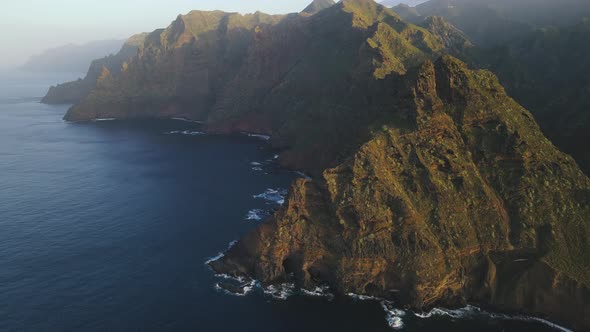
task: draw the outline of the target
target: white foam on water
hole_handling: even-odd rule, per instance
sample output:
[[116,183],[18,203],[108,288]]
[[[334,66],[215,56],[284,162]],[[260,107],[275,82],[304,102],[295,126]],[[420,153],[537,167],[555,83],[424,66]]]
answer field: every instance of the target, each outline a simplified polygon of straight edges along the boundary
[[365,301],[381,301],[384,299],[376,297],[372,296],[358,294],[352,293],[347,293],[346,295],[354,299],[354,300]]
[[268,163],[272,162],[272,160],[268,160],[265,162],[257,162],[255,161],[250,163],[251,167],[252,165],[251,169],[254,171],[262,171],[264,170],[264,166],[268,165]]
[[105,121],[114,121],[118,119],[115,118],[98,118],[93,120],[91,120],[96,122]]
[[312,290],[302,289],[301,288],[301,293],[307,296],[316,297],[326,297],[331,299],[335,296],[330,292],[330,290],[328,286],[319,286]]
[[235,241],[230,242],[227,248],[224,252],[220,252],[216,255],[212,257],[210,257],[205,261],[205,265],[209,265],[209,264],[218,260],[224,257],[225,256],[225,252],[229,251],[237,242],[237,240],[233,240]]
[[263,288],[263,290],[264,294],[268,295],[275,299],[281,300],[285,300],[287,299],[294,294],[295,286],[293,283],[282,283],[284,284],[275,285],[271,285],[267,287]]
[[246,135],[250,137],[258,138],[266,141],[270,140],[271,137],[267,135],[251,133],[243,132],[242,134]]
[[429,318],[433,316],[447,316],[456,319],[472,319],[480,317],[486,317],[498,320],[508,320],[528,322],[538,322],[558,330],[565,332],[573,332],[573,331],[547,320],[537,317],[522,315],[513,315],[489,312],[475,306],[467,305],[466,307],[458,309],[451,309],[435,308],[426,313],[414,313],[414,315],[420,318]]
[[246,282],[246,278],[245,278],[241,276],[234,276],[227,274],[214,274],[215,277],[227,280],[235,281],[241,283],[242,283]]
[[383,300],[385,301],[381,301],[381,305],[384,310],[386,314],[386,319],[389,325],[392,329],[399,330],[403,328],[404,326],[403,318],[406,314],[406,312],[402,310],[394,308],[392,302]]
[[267,200],[267,202],[274,203],[279,205],[283,205],[285,200],[285,196],[287,195],[287,190],[283,189],[275,189],[269,188],[263,193],[256,195],[253,196],[254,198]]
[[253,209],[249,211],[248,212],[246,216],[246,220],[250,220],[259,221],[269,216],[270,214],[268,211],[260,209]]
[[215,284],[215,288],[216,290],[224,292],[226,294],[234,296],[246,296],[252,292],[255,288],[257,284],[256,280],[251,280],[251,281],[236,287],[241,288],[241,292],[233,292],[224,287],[223,287],[218,283]]
[[277,153],[276,155],[274,155],[273,159],[276,160],[280,157],[279,156]]
[[403,329],[404,323],[402,317],[406,316],[406,312],[400,309],[395,308],[393,302],[378,297],[359,294],[350,293],[345,294],[355,300],[362,301],[379,301],[381,306],[385,312],[386,316],[386,320],[389,326],[393,329],[398,330]]
[[186,122],[202,124],[205,123],[202,121],[192,120],[184,118],[178,117],[172,117],[171,120],[181,121]]
[[165,134],[170,135],[181,135],[196,136],[205,135],[207,134],[201,131],[187,130],[181,131],[177,130],[179,131],[170,131],[165,133]]

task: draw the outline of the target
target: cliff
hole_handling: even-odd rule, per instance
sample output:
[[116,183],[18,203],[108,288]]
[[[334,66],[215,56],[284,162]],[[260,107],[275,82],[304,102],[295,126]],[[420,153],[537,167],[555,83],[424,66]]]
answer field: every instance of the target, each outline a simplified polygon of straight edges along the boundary
[[[343,1],[312,15],[271,16],[259,13],[246,15],[218,12],[195,12],[179,17],[169,28],[151,33],[140,51],[118,78],[97,85],[88,96],[70,109],[66,116],[66,120],[83,121],[95,118],[182,117],[206,122],[208,132],[252,131],[272,135],[271,145],[286,151],[280,156],[283,164],[293,168],[303,168],[318,174],[326,167],[335,165],[367,139],[371,123],[379,123],[383,117],[388,117],[388,98],[384,93],[384,78],[389,75],[400,75],[424,61],[445,54],[451,46],[424,28],[404,22],[392,11],[369,0]],[[311,120],[317,125],[308,126]]]
[[414,308],[456,305],[467,302],[489,305],[496,308],[538,314],[582,328],[590,328],[590,263],[588,238],[590,234],[590,181],[577,167],[572,158],[560,152],[545,138],[529,113],[507,96],[495,77],[490,72],[469,70],[463,63],[450,57],[443,57],[434,64],[428,62],[402,79],[404,83],[390,86],[397,89],[405,84],[404,98],[391,105],[391,113],[407,112],[410,123],[387,122],[348,160],[313,180],[299,180],[294,184],[284,207],[272,218],[242,240],[220,260],[211,264],[217,271],[252,277],[266,284],[293,281],[308,289],[327,284],[340,293],[352,292],[384,297]]

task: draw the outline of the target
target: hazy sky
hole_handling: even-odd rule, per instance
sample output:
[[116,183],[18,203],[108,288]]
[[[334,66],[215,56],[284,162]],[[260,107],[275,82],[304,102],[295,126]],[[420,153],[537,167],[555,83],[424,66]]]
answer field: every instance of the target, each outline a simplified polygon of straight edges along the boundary
[[247,13],[259,10],[269,13],[281,13],[298,12],[307,6],[312,0],[0,0],[0,43],[3,47],[0,57],[0,67],[12,66],[24,63],[30,55],[39,53],[46,49],[70,43],[83,43],[94,40],[115,39],[124,39],[135,33],[154,30],[166,26],[179,14],[195,9],[208,10],[219,9],[227,11]]

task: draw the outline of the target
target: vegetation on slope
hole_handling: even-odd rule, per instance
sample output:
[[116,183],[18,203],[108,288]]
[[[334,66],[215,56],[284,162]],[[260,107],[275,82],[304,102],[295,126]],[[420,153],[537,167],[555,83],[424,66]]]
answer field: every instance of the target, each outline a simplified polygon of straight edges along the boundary
[[416,308],[427,308],[437,305],[457,305],[467,302],[485,303],[504,309],[540,314],[581,327],[588,327],[590,271],[589,251],[590,181],[577,167],[572,158],[558,151],[542,134],[531,114],[507,96],[495,77],[489,72],[468,70],[465,64],[451,57],[444,57],[434,64],[427,62],[418,70],[392,82],[391,89],[401,90],[391,112],[403,112],[408,121],[387,120],[352,157],[313,180],[300,180],[295,183],[284,207],[271,219],[241,241],[221,260],[212,264],[218,271],[253,277],[265,283],[291,281],[309,289],[326,284],[341,293],[351,292],[385,297]]

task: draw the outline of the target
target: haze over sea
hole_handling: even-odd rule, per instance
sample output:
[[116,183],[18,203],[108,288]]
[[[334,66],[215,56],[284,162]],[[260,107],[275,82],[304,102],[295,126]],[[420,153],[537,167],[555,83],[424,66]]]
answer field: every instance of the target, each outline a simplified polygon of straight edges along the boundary
[[[257,288],[248,296],[232,296],[213,287],[219,280],[203,262],[226,248],[229,243],[255,227],[257,213],[263,214],[278,207],[276,193],[287,187],[297,175],[277,168],[272,161],[274,154],[261,139],[244,136],[201,136],[195,124],[179,121],[151,122],[123,122],[111,121],[77,124],[61,121],[68,106],[48,106],[38,103],[48,86],[74,77],[70,75],[39,75],[3,72],[0,81],[0,331],[391,331],[379,301],[294,295],[283,301]],[[435,311],[427,318],[392,310],[389,319],[406,331],[557,331],[546,324],[523,319],[504,319],[481,314],[475,308],[452,311]]]

